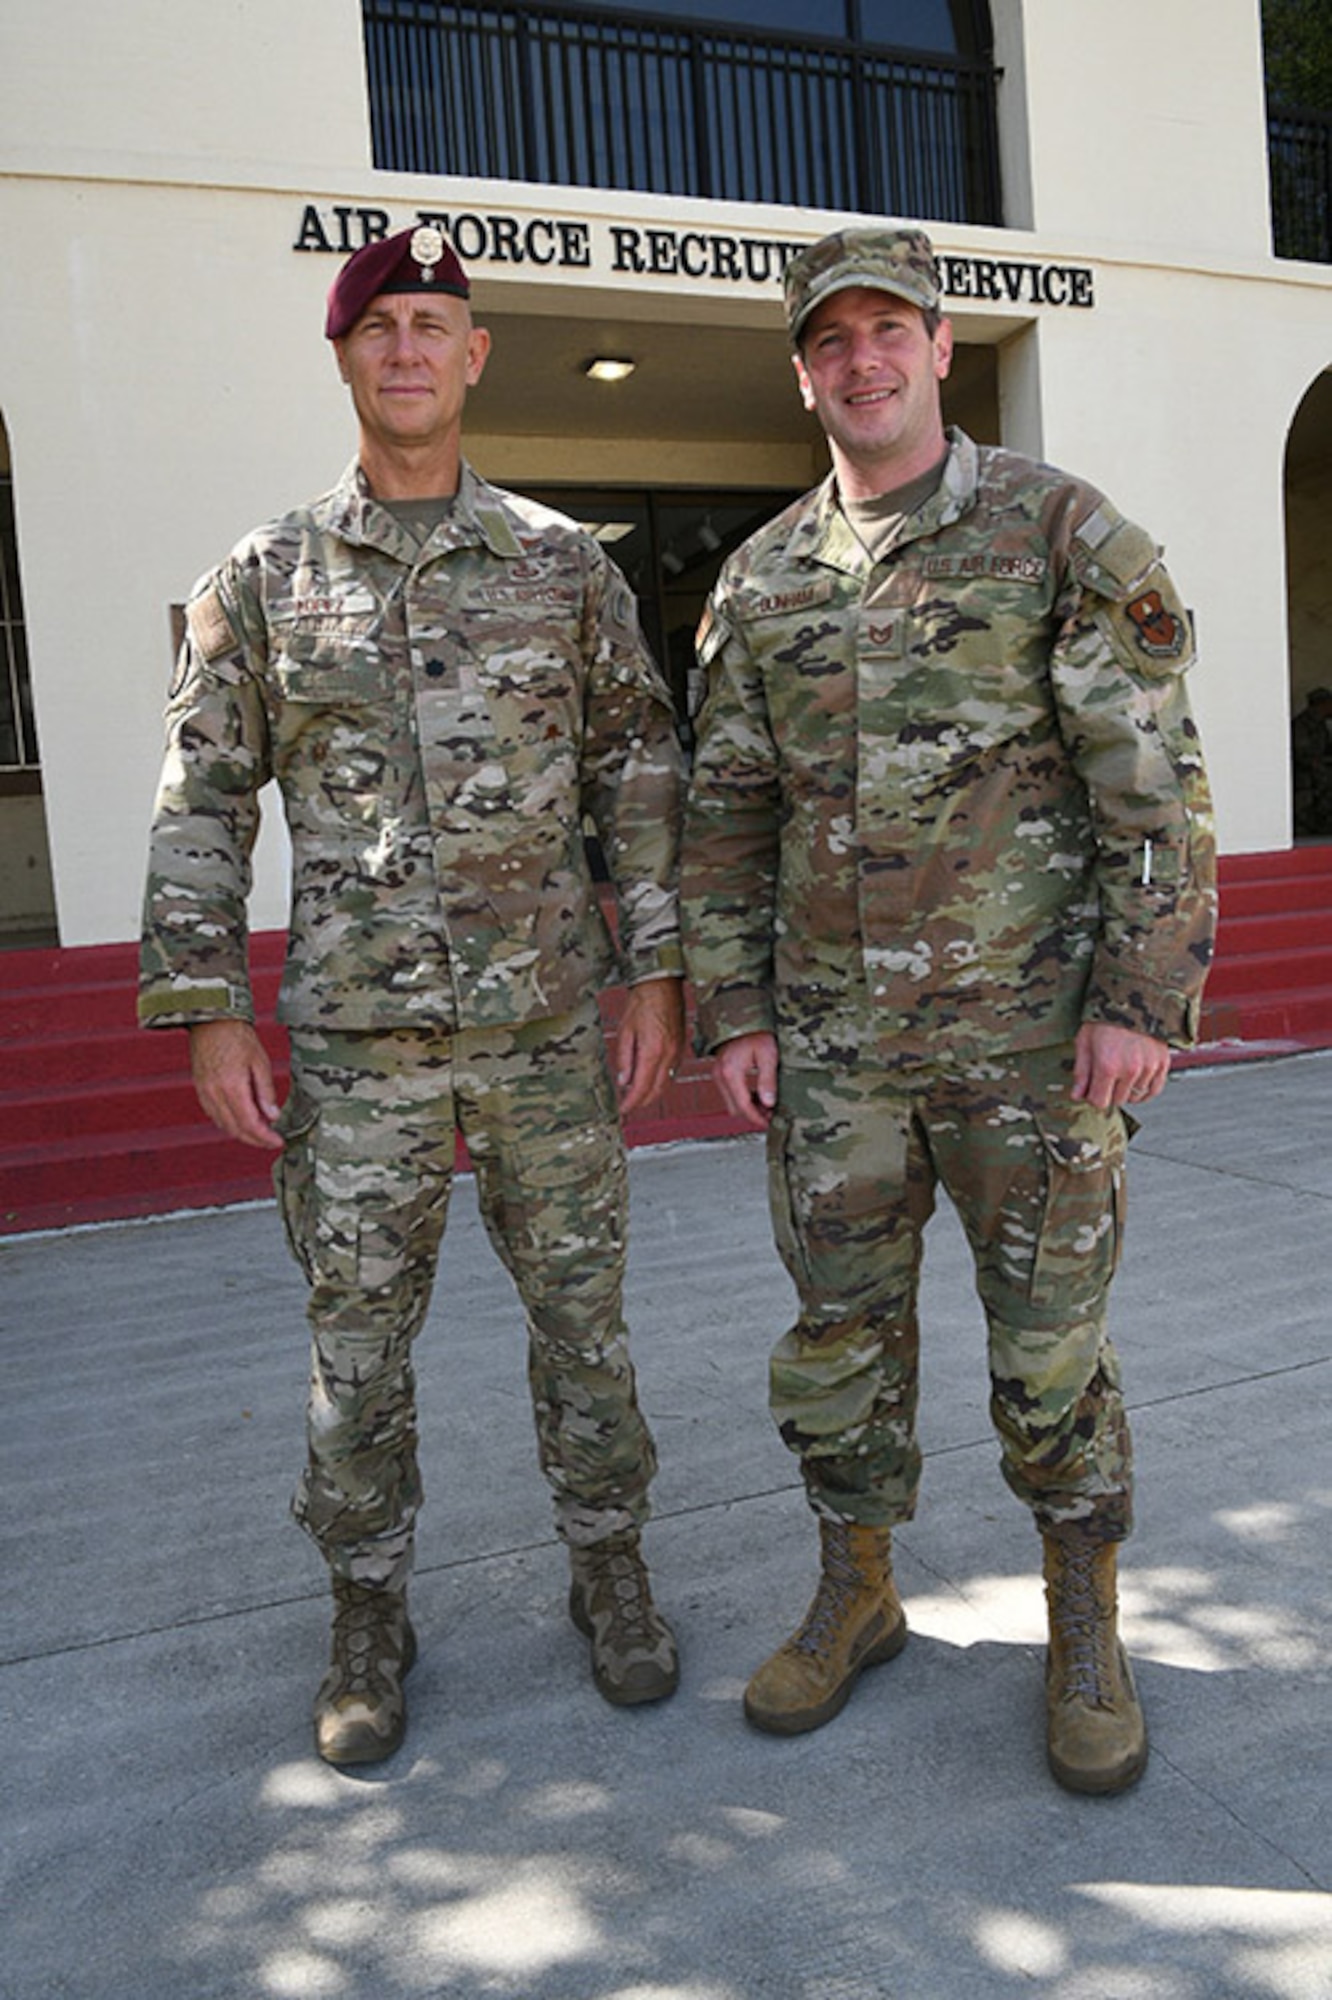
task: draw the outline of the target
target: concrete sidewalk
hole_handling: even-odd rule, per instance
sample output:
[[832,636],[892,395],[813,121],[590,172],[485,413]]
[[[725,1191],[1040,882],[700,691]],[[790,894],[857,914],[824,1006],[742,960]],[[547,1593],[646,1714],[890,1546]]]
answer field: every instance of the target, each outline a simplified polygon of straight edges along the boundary
[[381,1771],[342,1777],[313,1758],[307,1714],[326,1648],[326,1590],[311,1549],[283,1517],[301,1453],[303,1291],[268,1206],[2,1242],[0,1272],[5,1367],[0,1990],[10,2000],[1018,2000],[1328,2000],[1332,1993],[1332,1357],[1327,1250],[1332,1214],[1332,1055],[1186,1073],[1148,1113],[1134,1151],[1129,1248],[1114,1307],[1139,1452],[1140,1529],[1126,1556],[1125,1623],[1153,1733],[1153,1761],[1136,1792],[1103,1802],[1064,1795],[1043,1768],[1039,1543],[999,1476],[966,1249],[949,1213],[932,1224],[925,1295],[924,1490],[919,1518],[896,1539],[913,1642],[822,1732],[789,1742],[752,1733],[738,1708],[744,1678],[805,1608],[814,1579],[815,1530],[764,1406],[766,1350],[790,1317],[790,1291],[769,1243],[761,1145],[744,1139],[636,1154],[630,1303],[641,1389],[663,1457],[648,1553],[682,1645],[685,1678],[675,1701],[642,1713],[610,1710],[592,1689],[534,1456],[518,1308],[460,1182],[434,1308],[419,1350],[427,1508],[412,1602],[421,1642],[407,1746]]

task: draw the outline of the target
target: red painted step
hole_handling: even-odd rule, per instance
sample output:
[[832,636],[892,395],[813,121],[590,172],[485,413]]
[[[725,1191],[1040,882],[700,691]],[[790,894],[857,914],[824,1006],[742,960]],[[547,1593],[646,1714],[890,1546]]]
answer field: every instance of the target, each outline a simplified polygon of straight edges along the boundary
[[98,1088],[108,1076],[124,1081],[181,1075],[186,1067],[186,1046],[183,1036],[165,1031],[149,1034],[134,1026],[95,1033],[90,1030],[56,1038],[44,1038],[36,1034],[6,1041],[0,1028],[0,1100],[7,1094],[36,1094],[68,1088]]
[[[135,1023],[136,946],[121,944],[70,950],[0,953],[0,1234],[265,1198],[270,1192],[271,1158],[216,1134],[198,1112],[189,1078],[187,1040],[178,1030],[141,1031]],[[667,1101],[630,1122],[626,1137],[634,1145],[740,1130],[725,1113],[704,1065],[689,1059],[683,1066]],[[283,1088],[286,1076],[286,1035],[272,1020],[284,943],[279,933],[266,933],[251,939],[251,969],[260,1026]],[[619,996],[610,996],[606,1011],[612,1039]]]
[[[200,1118],[189,1083],[186,1039],[176,1031],[142,1032],[134,1025],[135,946],[113,945],[50,951],[0,952],[0,1234],[265,1198],[269,1194],[271,1159],[224,1139]],[[1203,1048],[1187,1062],[1332,1044],[1332,849],[1331,845],[1222,858],[1218,958],[1203,1006]],[[703,1063],[690,1058],[661,1106],[629,1122],[631,1145],[735,1132]],[[265,1040],[283,1072],[285,1039],[271,1019],[284,945],[279,933],[262,933],[250,940],[253,974]],[[613,995],[606,1011],[612,1035],[619,1005]]]
[[1223,924],[1239,920],[1270,918],[1287,912],[1316,917],[1325,913],[1332,896],[1332,870],[1326,875],[1305,871],[1285,877],[1271,876],[1231,880],[1223,873],[1221,879],[1221,920]]
[[1223,887],[1234,884],[1268,880],[1287,882],[1298,877],[1319,876],[1332,877],[1332,843],[1307,843],[1291,848],[1228,854],[1220,857],[1218,871]]
[[1206,1005],[1217,1005],[1221,1000],[1252,994],[1256,998],[1272,992],[1332,984],[1332,943],[1302,949],[1293,946],[1266,950],[1246,938],[1244,950],[1232,950],[1222,937],[1217,960],[1207,984]]
[[1307,845],[1287,850],[1225,856],[1221,858],[1217,956],[1205,993],[1202,1027],[1203,1043],[1288,1044],[1307,1047],[1332,1045],[1332,845]]

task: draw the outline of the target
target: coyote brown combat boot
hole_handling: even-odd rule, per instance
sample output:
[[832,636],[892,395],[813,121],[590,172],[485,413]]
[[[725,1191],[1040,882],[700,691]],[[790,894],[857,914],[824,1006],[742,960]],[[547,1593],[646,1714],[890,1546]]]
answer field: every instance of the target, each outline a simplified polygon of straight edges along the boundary
[[416,1646],[403,1592],[368,1587],[336,1576],[331,1580],[335,1607],[330,1667],[315,1697],[314,1716],[316,1747],[321,1758],[336,1766],[374,1763],[390,1756],[402,1743],[406,1726],[406,1709],[402,1683],[416,1658]]
[[1049,1624],[1046,1682],[1048,1759],[1053,1774],[1064,1787],[1081,1793],[1108,1794],[1128,1788],[1140,1777],[1148,1758],[1147,1732],[1127,1656],[1117,1634],[1117,1544],[1068,1541],[1046,1535],[1044,1568]]
[[636,1705],[660,1700],[675,1692],[679,1677],[677,1650],[672,1632],[655,1607],[637,1533],[625,1533],[591,1546],[570,1546],[572,1580],[568,1609],[576,1628],[591,1641],[593,1679],[598,1690],[607,1701],[616,1705]]
[[866,1667],[891,1659],[901,1651],[908,1637],[905,1615],[893,1581],[891,1562],[891,1531],[819,1517],[822,1569],[818,1590],[800,1627],[754,1674],[744,1694],[744,1714],[754,1726],[774,1734],[793,1735],[818,1728],[838,1714],[848,1700],[859,1675]]

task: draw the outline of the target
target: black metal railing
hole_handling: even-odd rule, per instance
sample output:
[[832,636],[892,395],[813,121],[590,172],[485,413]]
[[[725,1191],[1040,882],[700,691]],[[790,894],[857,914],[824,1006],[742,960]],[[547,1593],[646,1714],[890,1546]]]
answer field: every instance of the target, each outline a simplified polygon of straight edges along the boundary
[[991,224],[1001,223],[994,69],[967,59],[587,8],[465,4],[458,0],[362,0],[374,160],[380,169],[634,190]]
[[1274,252],[1279,257],[1332,263],[1332,113],[1300,109],[1280,110],[1269,106],[1268,134]]

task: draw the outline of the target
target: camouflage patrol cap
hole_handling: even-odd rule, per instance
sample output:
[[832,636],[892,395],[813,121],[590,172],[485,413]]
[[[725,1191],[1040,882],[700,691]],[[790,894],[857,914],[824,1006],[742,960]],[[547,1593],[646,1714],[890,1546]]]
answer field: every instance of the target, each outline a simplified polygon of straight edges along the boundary
[[329,340],[338,340],[350,330],[375,297],[396,293],[443,293],[465,299],[470,295],[469,281],[457,255],[439,228],[425,224],[364,245],[341,267],[328,293],[325,335]]
[[841,290],[862,287],[888,292],[927,312],[939,309],[941,296],[932,243],[922,230],[911,228],[868,228],[840,230],[801,250],[786,267],[784,278],[785,300],[791,341],[794,346],[808,317],[825,298]]

